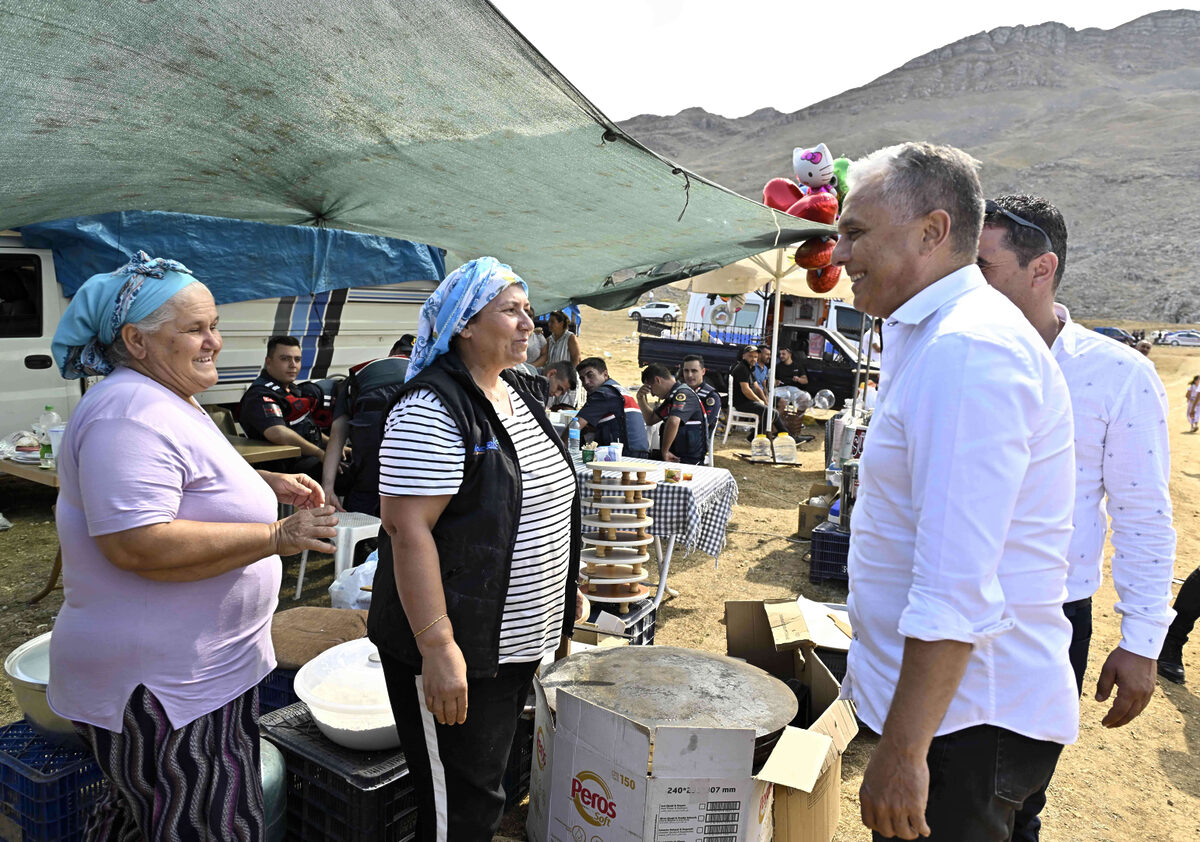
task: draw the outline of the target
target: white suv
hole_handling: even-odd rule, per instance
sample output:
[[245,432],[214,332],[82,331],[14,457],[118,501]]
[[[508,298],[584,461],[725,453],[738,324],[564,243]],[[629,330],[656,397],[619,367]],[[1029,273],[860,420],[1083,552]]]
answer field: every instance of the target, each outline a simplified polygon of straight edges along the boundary
[[679,309],[676,304],[665,302],[653,302],[632,307],[628,312],[629,319],[652,318],[668,321],[676,321],[679,317]]

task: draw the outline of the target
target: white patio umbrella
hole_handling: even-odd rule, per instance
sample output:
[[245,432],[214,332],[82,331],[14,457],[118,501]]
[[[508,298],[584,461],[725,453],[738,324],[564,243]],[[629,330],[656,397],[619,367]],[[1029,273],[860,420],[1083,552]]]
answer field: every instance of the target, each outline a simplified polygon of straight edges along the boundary
[[844,273],[833,289],[825,293],[814,292],[807,284],[807,270],[796,265],[794,259],[795,246],[778,248],[754,255],[726,266],[670,285],[676,288],[699,293],[730,295],[744,294],[770,285],[775,292],[771,344],[772,353],[769,374],[768,408],[773,412],[775,404],[775,374],[777,357],[782,295],[826,299],[852,300],[851,282]]

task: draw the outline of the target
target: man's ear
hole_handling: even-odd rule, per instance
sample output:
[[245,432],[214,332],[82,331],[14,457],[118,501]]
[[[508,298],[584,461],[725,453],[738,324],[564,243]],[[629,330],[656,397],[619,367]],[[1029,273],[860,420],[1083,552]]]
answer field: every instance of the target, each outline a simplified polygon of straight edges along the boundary
[[1034,287],[1046,286],[1052,289],[1058,266],[1058,256],[1052,252],[1045,252],[1032,260],[1029,267],[1032,274],[1032,282]]
[[934,252],[949,240],[951,228],[951,217],[945,210],[935,209],[923,217],[921,229],[920,254],[925,257]]

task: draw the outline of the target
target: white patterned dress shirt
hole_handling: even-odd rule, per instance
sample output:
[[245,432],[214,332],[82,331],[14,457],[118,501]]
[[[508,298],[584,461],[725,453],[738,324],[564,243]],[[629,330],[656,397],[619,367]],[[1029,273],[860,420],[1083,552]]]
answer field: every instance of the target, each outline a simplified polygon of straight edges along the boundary
[[1174,612],[1169,608],[1176,542],[1169,489],[1170,467],[1167,394],[1152,362],[1134,349],[1073,322],[1064,305],[1054,305],[1063,326],[1051,349],[1066,379],[1071,395],[1075,427],[1076,491],[1073,534],[1069,550],[1068,602],[1094,596],[1102,580],[1102,558],[1109,516],[1112,522],[1112,576],[1118,595],[1116,610],[1121,614],[1122,648],[1144,657],[1157,658]]
[[1067,655],[1072,629],[1063,614],[1074,489],[1073,425],[1067,386],[1046,345],[1016,307],[988,284],[973,263],[947,276],[912,297],[888,318],[882,383],[860,465],[860,493],[852,515],[848,607],[854,632],[843,695],[854,700],[861,720],[881,733],[898,681],[906,637],[926,641],[954,640],[972,644],[965,674],[936,733],[940,735],[987,723],[1042,740],[1073,743],[1078,732],[1078,693]]

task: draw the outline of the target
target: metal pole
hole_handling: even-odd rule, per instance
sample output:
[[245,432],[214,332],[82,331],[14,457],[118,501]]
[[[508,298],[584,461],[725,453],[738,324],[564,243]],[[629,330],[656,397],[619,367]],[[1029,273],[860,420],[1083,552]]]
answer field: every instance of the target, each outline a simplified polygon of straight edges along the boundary
[[[774,304],[774,315],[771,345],[772,355],[768,377],[768,411],[764,417],[764,427],[770,425],[773,419],[773,414],[775,410],[775,383],[776,363],[778,355],[778,342],[781,312],[781,295],[780,288],[781,282],[778,275],[774,282],[775,299]],[[772,461],[775,461],[773,446],[772,447]]]

